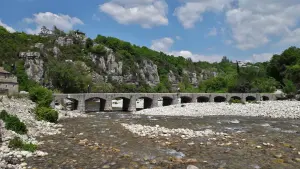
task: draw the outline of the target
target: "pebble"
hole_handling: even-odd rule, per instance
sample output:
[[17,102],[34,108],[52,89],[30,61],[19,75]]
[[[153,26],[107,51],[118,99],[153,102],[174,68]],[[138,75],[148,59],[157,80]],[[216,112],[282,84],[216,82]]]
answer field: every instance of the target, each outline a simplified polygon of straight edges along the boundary
[[106,169],[110,168],[110,166],[109,165],[105,165],[101,168]]
[[187,169],[199,169],[199,168],[193,165],[189,165],[188,164]]
[[282,154],[280,152],[279,154],[275,154],[274,157],[278,158],[282,158]]

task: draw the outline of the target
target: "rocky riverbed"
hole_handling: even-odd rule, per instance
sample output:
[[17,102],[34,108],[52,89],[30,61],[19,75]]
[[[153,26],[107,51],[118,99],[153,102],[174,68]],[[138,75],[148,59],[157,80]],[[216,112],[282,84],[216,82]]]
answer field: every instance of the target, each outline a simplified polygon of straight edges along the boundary
[[[258,104],[240,105],[223,103],[217,104],[210,104],[211,111],[206,110],[209,106],[199,103],[199,107],[193,104],[186,104],[148,110],[132,113],[117,112],[105,113],[94,113],[82,118],[79,112],[73,114],[69,112],[60,113],[60,120],[58,126],[59,130],[55,135],[43,134],[33,137],[39,144],[38,151],[27,157],[20,152],[16,153],[26,165],[16,167],[31,168],[84,168],[88,169],[97,168],[154,168],[195,169],[199,168],[218,169],[224,168],[236,169],[240,168],[259,169],[273,168],[277,169],[289,169],[300,168],[300,122],[297,118],[299,114],[297,102],[272,102],[275,106],[271,108],[271,102]],[[286,105],[290,104],[290,108],[280,114],[279,108],[276,104]],[[265,107],[269,106],[269,113],[266,108],[262,108],[265,113],[257,114],[255,106]],[[217,113],[205,116],[204,111],[211,112],[220,109]],[[173,111],[178,116],[169,116],[169,111]],[[278,112],[272,117],[272,111]],[[232,113],[225,116],[228,111]],[[74,117],[72,118],[61,118],[63,117]],[[294,115],[288,111],[293,111]]]
[[[48,153],[43,151],[29,152],[18,150],[13,150],[8,147],[9,140],[13,139],[15,137],[19,137],[23,141],[27,143],[32,143],[38,145],[38,146],[43,144],[43,142],[36,139],[38,137],[43,137],[43,136],[60,134],[64,129],[62,124],[56,124],[43,121],[37,121],[33,111],[36,106],[35,103],[26,98],[18,99],[9,98],[1,95],[0,100],[0,111],[5,110],[11,115],[15,115],[23,122],[24,122],[28,130],[27,134],[22,135],[10,130],[6,130],[4,122],[1,119],[0,122],[1,126],[2,142],[0,149],[0,168],[26,168],[27,164],[25,161],[25,159],[33,156],[40,157],[48,155]],[[87,117],[89,116],[75,111],[73,112],[59,111],[59,119],[71,118],[78,117]]]

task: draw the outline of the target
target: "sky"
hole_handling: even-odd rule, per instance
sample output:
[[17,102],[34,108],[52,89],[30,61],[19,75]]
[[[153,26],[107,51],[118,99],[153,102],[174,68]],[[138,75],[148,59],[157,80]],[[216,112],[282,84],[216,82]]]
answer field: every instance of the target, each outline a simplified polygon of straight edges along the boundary
[[4,27],[11,32],[19,31],[34,34],[38,34],[42,25],[51,28],[55,25],[60,29],[67,31],[74,29],[78,29],[86,33],[88,37],[94,38],[99,34],[106,36],[116,37],[122,40],[127,41],[140,46],[146,46],[154,50],[161,51],[176,56],[182,56],[197,61],[207,61],[211,62],[220,61],[224,55],[233,60],[256,62],[268,61],[274,54],[279,54],[284,50],[291,46],[295,46],[299,47],[300,41],[300,0],[180,0],[2,0],[0,8],[0,25]]

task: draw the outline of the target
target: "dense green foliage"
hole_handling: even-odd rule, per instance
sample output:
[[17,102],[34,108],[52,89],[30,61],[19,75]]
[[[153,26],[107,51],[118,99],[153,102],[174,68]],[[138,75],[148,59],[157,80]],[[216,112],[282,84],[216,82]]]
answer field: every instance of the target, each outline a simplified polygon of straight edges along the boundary
[[23,142],[19,137],[17,137],[13,138],[13,139],[9,141],[9,143],[8,147],[10,148],[17,149],[21,149],[25,151],[29,151],[32,152],[36,151],[37,147],[37,145],[30,143],[28,144]]
[[11,130],[16,132],[17,133],[21,134],[25,134],[27,133],[27,129],[25,124],[22,122],[20,120],[17,116],[10,115],[4,110],[2,110],[0,114],[0,119],[2,119],[5,123],[5,127],[7,130]]
[[36,88],[31,88],[29,92],[29,96],[31,100],[35,102],[40,106],[42,106],[49,107],[51,103],[53,98],[52,93],[52,91],[47,89],[48,88],[40,87],[34,87]]
[[[77,30],[66,33],[54,27],[51,35],[46,33],[50,31],[45,27],[43,27],[40,36],[16,32],[17,33],[10,33],[0,26],[0,66],[4,66],[8,70],[14,73],[18,78],[20,86],[20,90],[30,91],[34,93],[31,98],[41,106],[48,106],[50,103],[50,93],[42,96],[41,91],[38,86],[43,85],[53,90],[65,93],[70,93],[87,92],[90,87],[90,92],[176,92],[176,88],[179,87],[181,92],[215,92],[219,93],[230,92],[244,93],[249,92],[263,92],[268,93],[273,92],[277,89],[282,89],[288,93],[293,94],[300,89],[300,49],[296,47],[291,47],[279,55],[274,55],[270,62],[260,63],[248,63],[246,66],[240,67],[225,56],[220,63],[194,62],[189,58],[171,56],[164,53],[152,50],[144,46],[140,47],[113,37],[106,37],[99,34],[94,40],[87,38],[83,44],[76,36],[85,34]],[[22,51],[41,51],[33,46],[36,43],[43,43],[46,47],[53,48],[57,38],[62,36],[70,38],[74,41],[73,45],[59,47],[61,54],[59,57],[55,58],[53,53],[42,55],[45,71],[42,84],[39,84],[28,78],[24,66],[24,61],[18,58],[18,53]],[[89,56],[92,54],[103,57],[106,61],[111,51],[107,51],[106,47],[112,49],[113,54],[116,56],[116,61],[122,61],[123,65],[122,69],[123,75],[132,74],[136,80],[134,83],[120,83],[113,80],[106,71],[101,70],[93,60]],[[160,83],[155,86],[150,87],[140,76],[138,67],[135,63],[142,65],[143,60],[150,60],[157,65],[160,79]],[[202,72],[214,72],[218,76],[210,78],[199,83],[199,86],[192,86],[190,76],[186,72],[194,73],[195,71],[198,75]],[[91,72],[96,72],[103,76],[108,76],[108,83],[93,83]],[[175,86],[169,82],[168,77],[170,70],[178,79],[180,83]],[[36,99],[41,95],[43,98],[40,101]],[[15,68],[10,66],[15,63]],[[66,60],[73,60],[67,63]]]
[[56,123],[58,119],[58,112],[53,109],[47,107],[43,107],[39,106],[35,109],[35,113],[38,120],[42,120],[54,123]]

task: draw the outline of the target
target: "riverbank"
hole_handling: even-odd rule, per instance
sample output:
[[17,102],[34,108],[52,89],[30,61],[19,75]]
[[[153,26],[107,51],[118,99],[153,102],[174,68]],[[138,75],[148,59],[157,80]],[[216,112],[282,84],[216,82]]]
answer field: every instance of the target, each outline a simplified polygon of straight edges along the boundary
[[[28,165],[25,163],[25,159],[34,156],[39,157],[44,156],[48,154],[47,152],[37,151],[33,152],[18,150],[11,149],[8,145],[10,140],[16,137],[20,137],[23,142],[27,143],[31,143],[39,146],[44,143],[40,141],[36,137],[42,137],[50,135],[55,135],[60,134],[64,130],[63,125],[59,124],[52,123],[44,121],[40,121],[36,120],[35,116],[34,111],[36,104],[30,100],[26,98],[15,99],[6,97],[7,96],[1,96],[0,107],[0,111],[5,110],[11,115],[15,115],[19,118],[21,122],[25,123],[27,129],[27,133],[22,135],[10,130],[5,129],[5,123],[0,119],[1,126],[2,142],[0,149],[0,168],[24,168]],[[59,120],[68,118],[81,117],[87,117],[88,115],[77,112],[73,112],[59,111]]]
[[264,102],[252,103],[240,104],[218,103],[201,103],[181,104],[164,107],[159,107],[151,109],[147,109],[135,112],[133,113],[139,115],[164,116],[189,116],[193,117],[214,116],[243,116],[256,117],[261,116],[259,117],[282,118],[300,118],[300,101],[266,101]]

